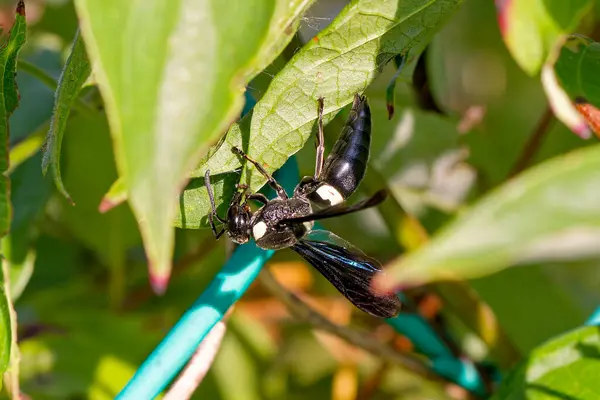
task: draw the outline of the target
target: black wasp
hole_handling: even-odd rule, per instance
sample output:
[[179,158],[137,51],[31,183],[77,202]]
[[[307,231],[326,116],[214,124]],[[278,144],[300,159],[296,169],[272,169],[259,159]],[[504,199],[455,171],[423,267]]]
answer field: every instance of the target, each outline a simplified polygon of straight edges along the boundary
[[[247,194],[248,186],[239,184],[228,209],[226,219],[217,215],[210,179],[210,171],[205,172],[205,182],[213,211],[207,216],[217,240],[225,231],[234,243],[244,244],[252,237],[260,248],[274,250],[290,248],[299,254],[313,266],[358,308],[374,316],[388,318],[399,314],[400,302],[395,294],[374,294],[370,287],[373,276],[382,269],[378,261],[367,256],[354,246],[328,231],[312,230],[314,221],[346,214],[376,206],[384,200],[387,194],[383,189],[370,198],[350,206],[343,202],[354,193],[365,173],[369,155],[371,128],[371,114],[366,98],[356,94],[350,114],[329,156],[324,161],[323,110],[323,98],[318,100],[318,130],[316,146],[317,151],[315,174],[311,177],[304,177],[295,189],[291,199],[277,182],[262,166],[235,146],[232,151],[252,164],[267,179],[268,185],[276,191],[277,198],[270,200],[260,193]],[[249,199],[259,202],[264,205],[253,213],[247,204]],[[221,231],[217,232],[213,217],[226,225]]]

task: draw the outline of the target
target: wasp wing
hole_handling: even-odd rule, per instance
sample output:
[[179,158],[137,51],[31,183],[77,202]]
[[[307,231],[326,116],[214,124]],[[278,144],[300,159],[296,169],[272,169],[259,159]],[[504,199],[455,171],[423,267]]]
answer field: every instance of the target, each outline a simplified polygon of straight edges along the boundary
[[382,271],[381,264],[376,260],[367,256],[354,246],[330,232],[317,230],[312,232],[293,246],[291,248],[311,264],[351,302],[357,307],[363,311],[377,317],[386,318],[394,317],[400,311],[400,301],[395,294],[377,294],[372,291],[371,282],[374,275]]
[[387,196],[387,191],[382,189],[369,198],[357,203],[353,205],[348,205],[343,203],[320,210],[304,216],[285,219],[281,219],[280,224],[291,223],[300,223],[325,219],[347,214],[376,206],[385,200]]

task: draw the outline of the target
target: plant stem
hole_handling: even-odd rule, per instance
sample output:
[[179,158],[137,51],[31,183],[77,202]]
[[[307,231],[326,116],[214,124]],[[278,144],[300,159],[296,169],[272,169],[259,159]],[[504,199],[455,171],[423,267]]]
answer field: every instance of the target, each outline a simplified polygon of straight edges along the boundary
[[198,347],[192,358],[165,395],[163,400],[188,400],[202,381],[210,368],[220,348],[226,329],[226,323],[222,320],[215,325]]
[[53,91],[56,91],[57,87],[57,83],[55,79],[42,69],[34,64],[22,59],[18,60],[18,70],[21,70],[36,78],[45,85]]
[[[58,88],[58,85],[56,80],[44,70],[34,64],[22,59],[18,60],[18,70],[21,70],[36,78],[54,92],[56,92]],[[85,103],[79,98],[77,98],[73,105],[76,110],[87,116],[95,115],[96,111],[94,109]]]
[[540,147],[551,126],[555,119],[552,111],[550,107],[547,107],[538,122],[535,129],[522,150],[518,158],[510,172],[507,178],[511,178],[513,177],[527,168],[533,159]]
[[380,357],[386,361],[401,365],[408,370],[425,378],[431,380],[438,382],[451,383],[444,378],[434,373],[419,357],[407,354],[400,353],[391,347],[371,337],[366,333],[360,332],[334,323],[310,307],[297,296],[283,287],[279,283],[267,269],[263,269],[259,276],[261,282],[274,296],[282,301],[295,316],[308,322],[313,328],[322,330],[335,335],[343,339],[353,345]]

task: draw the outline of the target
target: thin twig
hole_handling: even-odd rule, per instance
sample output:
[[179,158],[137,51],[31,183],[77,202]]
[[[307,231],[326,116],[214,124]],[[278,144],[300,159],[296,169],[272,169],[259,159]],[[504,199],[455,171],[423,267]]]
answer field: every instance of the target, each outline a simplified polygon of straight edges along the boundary
[[369,400],[374,397],[384,378],[390,367],[390,363],[385,360],[379,367],[368,379],[359,392],[356,398],[358,400]]
[[533,159],[540,147],[551,126],[555,119],[554,115],[550,107],[548,106],[540,118],[536,127],[531,136],[523,148],[508,177],[510,179],[527,168]]
[[[22,59],[18,63],[18,70],[21,70],[36,78],[54,92],[56,92],[58,88],[58,84],[56,80],[44,70],[34,64]],[[96,114],[95,110],[87,104],[83,102],[79,97],[73,104],[73,106],[76,110],[87,116],[92,116]]]
[[204,378],[211,366],[219,350],[226,331],[226,325],[224,321],[219,321],[211,330],[198,347],[196,351],[187,365],[170,388],[163,398],[163,400],[186,400],[190,398]]
[[11,291],[9,265],[9,261],[5,259],[1,261],[2,274],[4,285],[5,296],[9,299],[8,304],[8,313],[10,321],[10,326],[11,342],[9,358],[9,369],[4,376],[5,381],[8,391],[12,398],[19,398],[21,395],[21,390],[19,378],[20,374],[20,368],[21,354],[17,342],[18,335],[17,330],[18,318],[13,303],[11,300]]
[[57,90],[57,81],[50,75],[45,71],[36,65],[25,60],[21,59],[18,62],[18,70],[21,70],[36,78],[54,92]]
[[335,324],[309,306],[294,294],[290,292],[280,285],[270,272],[266,268],[261,271],[259,277],[261,282],[274,296],[282,301],[289,308],[290,312],[309,323],[313,328],[325,331],[335,335],[343,339],[354,346],[361,348],[387,361],[401,365],[412,372],[421,376],[427,379],[439,382],[450,383],[446,379],[434,373],[420,357],[412,355],[399,353],[391,347],[369,336],[368,333],[359,331]]

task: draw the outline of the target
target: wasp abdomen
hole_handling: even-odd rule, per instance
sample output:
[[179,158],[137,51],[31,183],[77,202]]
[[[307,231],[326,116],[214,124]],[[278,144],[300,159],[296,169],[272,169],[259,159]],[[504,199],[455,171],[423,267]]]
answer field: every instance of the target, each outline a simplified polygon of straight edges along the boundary
[[371,118],[370,109],[366,98],[357,94],[354,99],[352,109],[343,129],[325,162],[321,174],[317,179],[330,185],[338,191],[344,199],[348,198],[356,189],[364,176],[369,156],[371,129]]

